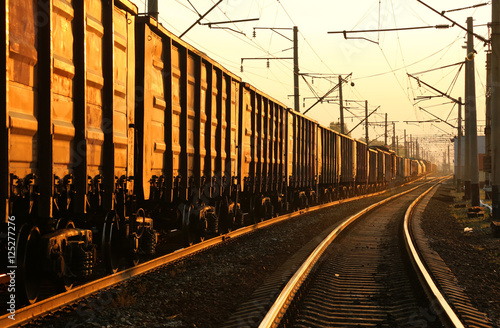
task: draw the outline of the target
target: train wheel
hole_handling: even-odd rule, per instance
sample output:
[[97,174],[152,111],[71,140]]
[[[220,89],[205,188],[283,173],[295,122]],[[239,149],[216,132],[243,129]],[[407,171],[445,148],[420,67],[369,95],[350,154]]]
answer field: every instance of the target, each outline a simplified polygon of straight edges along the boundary
[[[74,285],[75,279],[67,276],[66,273],[66,267],[71,265],[71,253],[68,253],[67,250],[63,250],[64,255],[58,259],[58,266],[59,272],[53,280],[57,290],[61,292],[67,291],[71,289]],[[60,218],[56,224],[56,230],[63,229],[74,229],[75,225],[73,221],[69,219],[65,218]],[[66,261],[68,258],[70,261]]]
[[120,244],[119,228],[118,221],[114,212],[109,212],[106,216],[103,228],[102,243],[102,248],[103,256],[107,271],[111,273],[115,273],[118,271],[122,257],[120,254],[121,249]]
[[39,229],[35,226],[31,227],[25,223],[20,229],[16,243],[17,265],[18,289],[20,292],[20,298],[22,302],[26,302],[32,304],[36,302],[40,288],[42,269],[41,271],[41,258],[40,245],[41,235]]

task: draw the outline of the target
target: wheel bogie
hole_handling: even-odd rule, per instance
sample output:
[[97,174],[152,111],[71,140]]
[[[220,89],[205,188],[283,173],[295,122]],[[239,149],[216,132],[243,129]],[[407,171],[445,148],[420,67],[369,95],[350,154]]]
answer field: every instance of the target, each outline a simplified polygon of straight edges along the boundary
[[116,213],[112,211],[107,214],[103,225],[101,243],[101,248],[106,269],[109,273],[115,273],[120,270],[129,266],[136,266],[139,262],[142,255],[153,255],[156,251],[156,247],[158,240],[158,234],[153,227],[153,219],[147,216],[146,212],[141,208],[131,217],[121,217]]

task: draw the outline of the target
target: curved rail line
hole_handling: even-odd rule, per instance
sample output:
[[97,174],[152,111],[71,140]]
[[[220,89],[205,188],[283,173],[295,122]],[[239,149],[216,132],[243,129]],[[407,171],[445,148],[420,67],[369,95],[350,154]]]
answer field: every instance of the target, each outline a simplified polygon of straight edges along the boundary
[[[345,228],[365,214],[385,203],[411,192],[420,187],[420,185],[411,189],[383,200],[366,208],[350,217],[343,222],[326,237],[323,241],[311,254],[308,258],[297,271],[284,288],[258,327],[263,328],[278,327],[285,315],[296,294],[300,289],[302,285],[328,247],[340,234]],[[445,177],[432,180],[428,182],[438,181],[423,194],[424,196],[444,180],[449,177]],[[410,209],[416,205],[419,201],[414,201],[407,212],[405,218],[411,215]],[[421,195],[417,200],[423,199]],[[444,298],[440,298],[445,302]]]
[[[391,190],[390,189],[374,193],[336,201],[311,207],[290,213],[244,227],[220,236],[218,236],[186,248],[183,248],[149,261],[130,268],[85,284],[74,288],[66,292],[56,295],[33,304],[16,310],[15,315],[15,321],[9,318],[10,312],[0,317],[0,327],[14,327],[22,324],[47,314],[52,313],[63,307],[95,293],[118,284],[136,276],[146,273],[164,265],[168,264],[193,255],[209,248],[219,245],[232,238],[237,238],[255,231],[269,226],[298,216],[325,208],[365,198],[381,195]],[[423,177],[412,182],[414,183],[424,178]]]
[[464,327],[464,325],[443,295],[443,294],[437,286],[427,268],[419,253],[418,249],[415,244],[411,231],[410,226],[412,216],[417,205],[437,184],[436,184],[417,197],[409,207],[405,214],[404,221],[404,233],[405,243],[413,266],[419,278],[421,284],[424,288],[429,299],[437,300],[437,302],[432,302],[433,306],[438,307],[434,313],[438,313],[442,321],[448,325],[459,328]]

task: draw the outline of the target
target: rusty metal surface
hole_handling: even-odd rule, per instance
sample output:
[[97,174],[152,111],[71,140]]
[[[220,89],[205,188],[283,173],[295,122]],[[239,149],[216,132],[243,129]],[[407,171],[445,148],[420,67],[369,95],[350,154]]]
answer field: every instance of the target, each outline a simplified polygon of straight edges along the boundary
[[349,137],[340,134],[341,161],[340,176],[340,182],[344,184],[349,184],[354,183],[355,175],[356,156],[355,141]]
[[184,195],[191,182],[200,187],[203,177],[205,182],[215,181],[218,186],[222,184],[222,175],[218,172],[224,171],[226,184],[230,182],[232,177],[237,176],[238,123],[238,96],[240,80],[212,60],[179,39],[148,17],[139,17],[138,22],[138,44],[145,45],[139,49],[137,82],[144,91],[144,99],[139,99],[139,105],[136,119],[139,127],[139,141],[141,145],[141,151],[138,155],[140,193],[148,200],[150,196],[150,181],[153,176],[165,176],[167,186],[172,189],[175,183],[180,183]]
[[[115,98],[127,98],[128,106],[116,101],[113,105],[116,115],[110,123],[106,121],[104,101],[113,97],[104,95],[105,76],[103,67],[107,57],[117,59],[116,64],[127,68],[134,58],[129,55],[135,51],[128,52],[127,61],[120,60],[120,52],[110,50],[105,40],[111,29],[105,30],[104,21],[110,19],[111,11],[99,0],[88,0],[76,3],[61,0],[25,1],[8,1],[9,27],[6,31],[7,59],[7,72],[6,101],[8,132],[8,161],[2,174],[12,174],[21,179],[31,174],[35,174],[40,193],[38,217],[59,215],[59,205],[53,208],[55,188],[66,178],[74,184],[76,192],[74,210],[82,214],[85,210],[85,194],[87,190],[87,178],[103,174],[103,168],[114,163],[104,164],[104,135],[114,131],[113,149],[116,153],[116,175],[130,170],[132,160],[128,126],[133,117],[127,114],[133,109],[133,92],[120,89],[119,85],[133,85],[134,69],[115,69],[117,78],[108,83],[117,85]],[[133,17],[120,9],[116,9],[115,31],[116,49],[133,49],[133,36],[129,41],[121,42],[119,36],[128,35],[133,31]],[[127,0],[116,0],[116,4],[134,13],[138,10]],[[119,25],[119,15],[126,16]],[[127,31],[123,34],[122,25]]]
[[[44,109],[40,108],[44,115],[49,115],[51,119],[49,130],[52,132],[50,133],[52,152],[52,171],[53,175],[62,179],[68,175],[73,173],[74,158],[71,152],[75,135],[74,88],[75,67],[73,45],[75,41],[73,33],[74,26],[73,22],[74,18],[74,9],[71,4],[64,1],[60,1],[53,0],[52,5],[51,20],[52,26],[51,49],[52,47],[51,62],[53,63],[50,82],[51,86],[50,112],[45,112]],[[41,147],[40,152],[45,151]]]
[[[230,162],[229,177],[226,169],[226,176],[229,182],[232,177],[241,177],[241,173],[239,176],[239,169],[243,164],[243,160],[241,155],[237,154],[243,147],[239,139],[239,131],[240,111],[239,112],[240,104],[240,85],[239,81],[233,79],[226,83],[226,88],[230,88],[227,93],[228,93],[229,106],[225,107],[229,114],[226,120],[229,130],[228,136],[230,140],[230,148],[225,150]],[[226,168],[227,168],[228,161],[226,159]]]
[[329,166],[328,157],[324,155],[330,151],[328,144],[326,140],[325,135],[328,131],[323,127],[319,125],[317,131],[318,131],[316,140],[317,152],[317,168],[318,184],[321,185],[326,184],[328,179],[328,172]]
[[103,40],[104,31],[103,20],[103,10],[101,1],[97,0],[87,0],[85,3],[85,19],[86,23],[85,39],[86,47],[85,51],[86,57],[85,82],[86,107],[85,105],[86,129],[87,153],[85,157],[87,161],[87,175],[94,177],[105,172],[102,171],[103,163],[103,145],[104,141],[103,120],[103,97],[102,92],[104,85],[103,58],[104,47]]
[[240,139],[241,151],[240,176],[242,180],[241,182],[242,188],[246,188],[244,181],[245,178],[252,178],[253,171],[251,166],[254,161],[253,157],[254,143],[254,139],[252,127],[254,121],[252,117],[253,109],[251,90],[243,86],[242,85],[241,96],[241,100],[240,107],[241,105],[240,118],[240,126],[239,130],[241,135]]
[[292,173],[295,183],[295,187],[302,188],[312,187],[314,179],[316,175],[316,162],[317,124],[316,122],[298,113],[289,111],[289,143],[293,153],[290,154]]
[[317,152],[317,141],[318,127],[318,123],[310,120],[307,121],[308,130],[307,128],[308,134],[308,139],[307,137],[309,147],[307,147],[307,154],[308,162],[307,160],[308,170],[308,187],[314,188],[317,181],[317,160],[316,156]]
[[[236,175],[237,161],[238,129],[239,79],[216,62],[169,32],[155,20],[150,17],[139,17],[138,44],[145,44],[144,49],[140,49],[138,61],[145,62],[145,68],[138,67],[138,83],[144,87],[144,103],[139,106],[139,116],[144,113],[144,119],[137,117],[139,124],[145,127],[139,138],[144,152],[144,159],[139,158],[138,162],[142,167],[139,179],[145,198],[149,198],[149,181],[151,177],[164,175],[168,186],[172,188],[174,183],[179,182],[184,195],[191,181],[200,186],[202,176],[208,180],[214,177],[221,182],[220,169],[225,168],[226,182]],[[149,127],[148,118],[154,120]],[[156,52],[151,61],[150,54]]]
[[[134,160],[135,128],[134,130],[135,117],[134,113],[135,109],[135,72],[134,68],[135,64],[135,13],[123,9],[118,9],[119,1],[113,9],[113,52],[112,75],[112,99],[111,97],[113,111],[112,115],[113,127],[112,141],[113,147],[113,155],[114,177],[130,177],[134,171]],[[131,180],[126,182],[128,190],[132,191],[135,185]]]
[[369,149],[368,154],[368,163],[369,169],[368,167],[369,175],[369,183],[372,184],[377,183],[377,163],[378,165],[377,159],[378,155],[376,151]]
[[[187,171],[185,176],[189,179],[197,177],[197,172],[195,172],[195,154],[196,142],[195,138],[196,112],[200,110],[199,105],[199,96],[197,88],[197,84],[199,83],[199,76],[196,72],[199,64],[198,60],[188,52],[187,55],[187,71],[184,72],[187,83],[186,85],[182,78],[181,80],[183,84],[181,88],[186,87],[186,101],[187,105],[186,110],[182,114],[186,115],[186,124],[185,128],[181,127],[182,133],[186,133],[185,144],[181,143],[181,147],[185,148],[186,156]],[[185,52],[183,50],[181,55],[186,56]]]
[[366,144],[360,141],[356,141],[356,183],[361,184],[366,184],[368,181],[369,164],[368,161],[368,149]]
[[293,174],[294,170],[294,143],[293,130],[294,132],[293,125],[293,114],[288,109],[285,115],[286,115],[286,123],[285,121],[286,129],[286,157],[287,155],[286,162],[286,175],[287,187],[292,186],[291,178]]
[[[164,155],[167,150],[167,145],[166,134],[171,131],[173,158],[177,158],[180,153],[179,134],[179,117],[180,109],[178,101],[179,96],[176,97],[177,102],[173,109],[172,126],[171,130],[166,127],[166,118],[167,96],[166,85],[168,82],[164,80],[163,69],[169,70],[165,62],[168,57],[164,52],[164,47],[161,37],[151,31],[147,25],[145,27],[145,34],[140,41],[141,46],[144,39],[144,62],[139,64],[144,69],[143,76],[141,76],[142,81],[148,84],[140,85],[144,88],[143,112],[138,113],[139,130],[142,135],[142,158],[138,164],[142,167],[142,190],[145,199],[149,199],[150,185],[150,180],[153,175],[172,177],[172,172],[164,172]],[[179,163],[173,159],[175,169],[177,174]],[[175,91],[179,88],[177,80]]]
[[380,183],[384,183],[385,179],[385,170],[386,166],[385,161],[385,157],[384,152],[379,149],[378,148],[377,161],[377,182]]
[[[14,175],[21,179],[31,174],[38,174],[37,166],[38,158],[38,152],[36,136],[38,129],[38,108],[37,104],[38,88],[37,74],[38,52],[38,46],[36,38],[38,31],[35,19],[38,14],[37,1],[5,1],[5,6],[2,10],[5,14],[6,62],[4,62],[7,71],[6,75],[5,86],[6,108],[5,117],[1,119],[6,124],[2,126],[2,137],[3,161],[2,177],[6,177],[6,182],[10,181],[9,174]],[[9,182],[2,185],[2,195],[6,195],[2,202],[7,207],[3,215],[8,215]]]
[[392,180],[392,161],[391,154],[387,152],[385,152],[383,153],[384,157],[385,169],[384,168],[385,182],[388,183]]
[[241,123],[243,128],[242,139],[243,144],[242,167],[242,177],[251,178],[251,186],[255,191],[265,193],[275,189],[280,185],[284,175],[282,166],[285,162],[284,149],[285,133],[284,116],[286,112],[286,107],[248,84],[242,85],[243,91],[241,109]]

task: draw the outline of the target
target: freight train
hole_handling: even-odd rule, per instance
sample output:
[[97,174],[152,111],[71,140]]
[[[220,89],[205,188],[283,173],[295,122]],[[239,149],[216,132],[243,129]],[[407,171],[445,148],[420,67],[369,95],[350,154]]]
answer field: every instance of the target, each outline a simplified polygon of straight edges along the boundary
[[0,117],[0,210],[4,216],[2,234],[2,258],[17,266],[17,292],[28,302],[36,302],[41,279],[50,278],[58,290],[68,290],[75,282],[92,276],[97,260],[102,261],[110,273],[125,266],[137,264],[142,255],[155,253],[159,231],[179,231],[188,245],[212,235],[223,233],[240,226],[313,205],[382,189],[430,171],[430,163],[400,157],[383,147],[375,148],[334,131],[291,109],[241,79],[214,60],[177,37],[148,15],[139,15],[136,6],[127,0],[4,0],[2,11],[2,44],[7,45],[1,59],[6,75],[1,81],[1,101],[7,110]]

